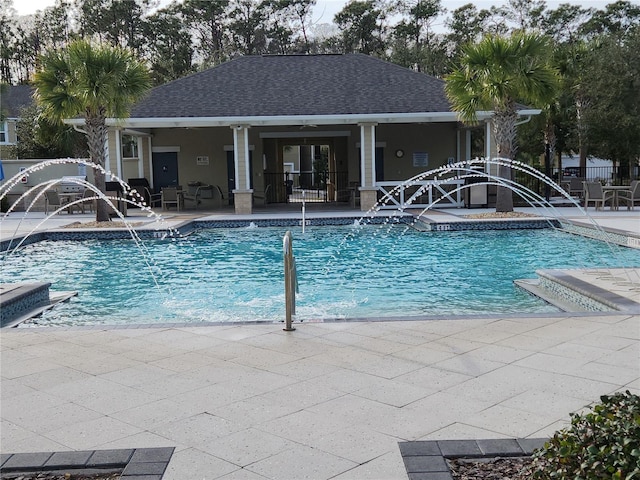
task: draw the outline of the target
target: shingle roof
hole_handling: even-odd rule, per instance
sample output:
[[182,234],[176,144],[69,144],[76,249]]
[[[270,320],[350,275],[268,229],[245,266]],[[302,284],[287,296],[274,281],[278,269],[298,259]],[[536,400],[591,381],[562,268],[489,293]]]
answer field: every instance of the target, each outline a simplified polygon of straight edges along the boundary
[[34,88],[28,85],[6,85],[4,90],[0,91],[0,107],[7,117],[14,118],[19,118],[21,109],[34,103],[33,94]]
[[362,54],[339,55],[317,55],[245,56],[155,88],[131,110],[131,118],[263,116],[372,114],[389,113],[451,112],[450,105],[444,93],[444,81]]

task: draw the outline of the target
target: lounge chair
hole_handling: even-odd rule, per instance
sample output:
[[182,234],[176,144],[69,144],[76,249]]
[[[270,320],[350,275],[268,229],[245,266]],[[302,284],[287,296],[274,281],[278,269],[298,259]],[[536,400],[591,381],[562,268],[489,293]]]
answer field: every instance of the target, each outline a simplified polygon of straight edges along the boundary
[[602,186],[601,182],[584,182],[585,201],[584,206],[586,211],[590,202],[594,204],[595,209],[597,210],[599,205],[601,209],[604,209],[605,203],[609,201],[613,202],[614,197],[612,192],[604,192]]
[[633,210],[636,204],[640,204],[640,180],[635,180],[631,182],[629,190],[622,190],[618,192],[618,201],[626,204],[628,211],[629,209]]

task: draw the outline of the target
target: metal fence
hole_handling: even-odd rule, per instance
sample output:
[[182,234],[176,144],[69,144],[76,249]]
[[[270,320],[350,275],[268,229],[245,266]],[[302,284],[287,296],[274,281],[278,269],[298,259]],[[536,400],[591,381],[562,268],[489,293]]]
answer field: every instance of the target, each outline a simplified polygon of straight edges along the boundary
[[302,202],[304,197],[305,202],[348,202],[350,197],[349,185],[347,172],[336,172],[324,171],[322,172],[265,172],[264,176],[266,193],[265,198],[266,203],[283,203]]
[[[588,181],[599,181],[603,183],[609,183],[613,185],[629,185],[630,181],[638,176],[638,172],[633,172],[627,167],[588,167],[584,168],[576,167],[569,167],[562,169],[552,168],[550,178],[564,188],[568,190],[568,185],[572,178],[577,178]],[[515,181],[543,197],[552,196],[559,196],[558,192],[552,191],[544,181],[533,177],[523,172],[515,170]],[[545,173],[544,168],[537,168],[541,173]],[[632,178],[632,172],[636,177]]]

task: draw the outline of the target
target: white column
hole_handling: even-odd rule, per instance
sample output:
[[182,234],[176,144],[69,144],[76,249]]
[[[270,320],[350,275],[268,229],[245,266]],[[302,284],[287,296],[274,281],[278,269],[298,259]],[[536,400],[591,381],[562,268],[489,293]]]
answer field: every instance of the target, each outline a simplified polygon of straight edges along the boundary
[[236,127],[232,127],[233,131],[233,138],[234,146],[233,150],[234,156],[234,165],[235,189],[238,190],[239,188],[239,151],[238,132],[241,127],[237,126]]
[[493,157],[492,156],[491,150],[492,151],[491,139],[492,121],[487,121],[485,125],[486,125],[485,138],[485,144],[486,150],[485,157],[488,161],[489,160]]
[[137,141],[138,163],[137,161],[138,169],[138,178],[143,178],[144,176],[143,161],[144,157],[143,148],[143,137],[137,137]]
[[121,134],[120,130],[115,130],[115,141],[116,147],[115,145],[116,155],[116,174],[118,178],[122,180],[122,157],[121,138]]
[[244,155],[245,177],[245,189],[250,191],[251,181],[250,174],[251,176],[250,167],[250,153],[248,135],[249,135],[248,131],[248,127],[243,127],[244,147]]
[[[107,134],[104,146],[105,162],[104,167],[106,172],[110,172],[111,171],[110,164],[110,159],[109,138],[109,131],[107,131]],[[109,181],[111,180],[110,175],[105,175],[105,181]]]
[[[153,166],[152,157],[153,159],[152,152],[153,154],[152,139],[150,135],[148,138],[148,150],[147,155],[148,153],[149,174],[150,178],[148,179],[150,184],[152,188],[154,188],[153,181]],[[140,176],[142,177],[145,175],[143,174]]]
[[249,153],[250,153],[248,133],[250,127],[246,125],[237,125],[230,127],[233,129],[234,149],[235,188],[237,190],[250,190],[250,172]]
[[375,150],[376,140],[375,133],[376,123],[367,123],[363,124],[360,124],[360,132],[361,136],[360,147],[361,177],[361,187],[374,187],[376,180]]

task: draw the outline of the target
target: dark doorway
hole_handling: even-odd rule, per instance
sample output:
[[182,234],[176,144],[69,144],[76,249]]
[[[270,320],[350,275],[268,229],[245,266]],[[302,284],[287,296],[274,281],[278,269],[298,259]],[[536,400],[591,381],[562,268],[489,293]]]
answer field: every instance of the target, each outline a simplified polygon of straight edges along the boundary
[[153,184],[155,192],[159,192],[163,187],[179,185],[178,178],[178,169],[177,152],[155,152],[152,154],[153,174]]

